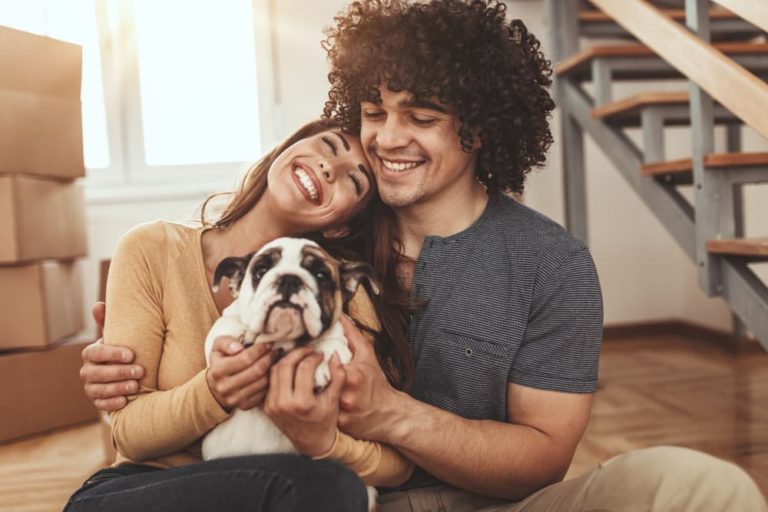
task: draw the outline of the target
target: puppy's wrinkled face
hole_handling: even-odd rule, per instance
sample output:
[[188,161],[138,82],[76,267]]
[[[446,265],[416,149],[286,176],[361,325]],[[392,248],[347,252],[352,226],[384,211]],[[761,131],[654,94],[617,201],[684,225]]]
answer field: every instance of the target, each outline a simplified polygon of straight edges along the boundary
[[293,239],[279,239],[267,245],[251,259],[241,287],[238,299],[241,303],[241,320],[252,330],[261,334],[273,334],[280,338],[294,340],[300,343],[302,339],[316,338],[334,322],[340,313],[341,299],[339,291],[339,276],[337,264],[319,246],[307,240]]
[[242,258],[226,258],[217,267],[214,279],[215,289],[223,276],[229,277],[230,290],[237,300],[241,322],[247,327],[248,336],[260,342],[274,341],[280,343],[290,342],[291,346],[305,343],[319,336],[337,321],[342,311],[343,302],[353,295],[361,278],[367,278],[377,293],[370,266],[363,263],[338,263],[314,242],[304,239],[282,238],[269,243],[256,253]]

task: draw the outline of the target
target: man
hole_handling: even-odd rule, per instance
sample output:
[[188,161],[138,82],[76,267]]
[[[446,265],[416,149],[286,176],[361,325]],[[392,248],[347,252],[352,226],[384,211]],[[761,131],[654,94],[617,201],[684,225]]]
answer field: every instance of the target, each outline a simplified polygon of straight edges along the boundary
[[[379,194],[395,213],[401,253],[398,274],[423,306],[411,316],[409,338],[415,367],[413,388],[406,394],[390,387],[369,345],[350,324],[345,329],[356,354],[347,369],[338,425],[355,436],[391,444],[416,463],[418,470],[402,488],[381,493],[378,510],[766,510],[765,503],[751,480],[740,469],[703,454],[678,448],[645,449],[615,458],[581,477],[561,483],[587,423],[596,382],[603,307],[596,272],[587,248],[558,225],[501,194],[522,191],[526,173],[544,161],[551,139],[547,119],[554,106],[547,91],[551,71],[537,40],[519,20],[506,21],[504,4],[493,1],[438,0],[410,4],[398,0],[355,2],[336,21],[325,42],[332,66],[330,99],[325,114],[341,119],[347,130],[359,133],[377,179]],[[88,378],[91,396],[104,408],[119,406],[124,397],[106,398],[126,383],[97,387]],[[85,352],[86,359],[115,361],[97,347]],[[83,374],[109,369],[86,363]]]

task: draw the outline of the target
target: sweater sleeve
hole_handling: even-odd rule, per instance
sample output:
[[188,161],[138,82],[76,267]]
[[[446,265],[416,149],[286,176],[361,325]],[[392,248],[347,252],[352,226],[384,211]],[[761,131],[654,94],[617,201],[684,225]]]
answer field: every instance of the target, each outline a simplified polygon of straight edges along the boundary
[[158,374],[165,336],[165,320],[163,308],[163,283],[166,273],[167,251],[161,249],[168,244],[160,224],[149,224],[130,230],[119,243],[110,266],[107,288],[107,305],[104,335],[105,343],[131,348],[135,354],[135,362],[145,367],[145,376],[141,379],[139,393],[129,397],[129,403],[122,409],[111,414],[113,440],[119,452],[130,459],[138,462],[173,453],[186,448],[227,417],[228,413],[221,408],[209,390],[203,370],[186,383],[167,390],[158,391]]
[[332,459],[343,463],[355,471],[365,484],[380,487],[397,487],[405,483],[411,475],[415,467],[413,463],[390,446],[377,442],[356,439],[338,430],[335,440],[330,450],[324,454],[313,458],[317,460],[324,459]]
[[[396,487],[405,483],[412,473],[414,468],[414,464],[390,446],[377,442],[356,439],[343,432],[338,431],[332,448],[326,453],[314,459],[331,459],[340,461],[356,472],[366,485],[385,487]],[[349,314],[356,322],[380,333],[381,327],[371,299],[361,286],[349,303]]]

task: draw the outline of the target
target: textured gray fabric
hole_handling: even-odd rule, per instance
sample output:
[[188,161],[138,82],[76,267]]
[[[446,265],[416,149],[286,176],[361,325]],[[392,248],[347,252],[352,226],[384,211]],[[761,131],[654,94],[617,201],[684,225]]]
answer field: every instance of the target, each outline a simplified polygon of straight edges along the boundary
[[[415,379],[411,393],[415,398],[467,418],[506,421],[506,389],[509,382],[536,388],[567,392],[593,392],[597,385],[599,348],[602,335],[602,299],[596,271],[588,249],[557,223],[499,193],[492,196],[484,213],[470,228],[446,238],[426,237],[417,263],[412,284],[411,295],[427,301],[427,306],[411,318],[409,336],[415,367]],[[418,471],[405,487],[409,488],[436,483],[425,473]]]

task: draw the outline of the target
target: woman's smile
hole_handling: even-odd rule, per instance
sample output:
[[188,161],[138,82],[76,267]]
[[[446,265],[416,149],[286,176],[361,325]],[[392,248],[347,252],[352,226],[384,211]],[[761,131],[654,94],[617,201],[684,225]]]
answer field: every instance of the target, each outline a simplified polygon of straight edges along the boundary
[[291,174],[294,182],[302,195],[310,202],[316,205],[321,205],[323,198],[323,191],[322,186],[313,170],[310,168],[298,162],[294,162]]

